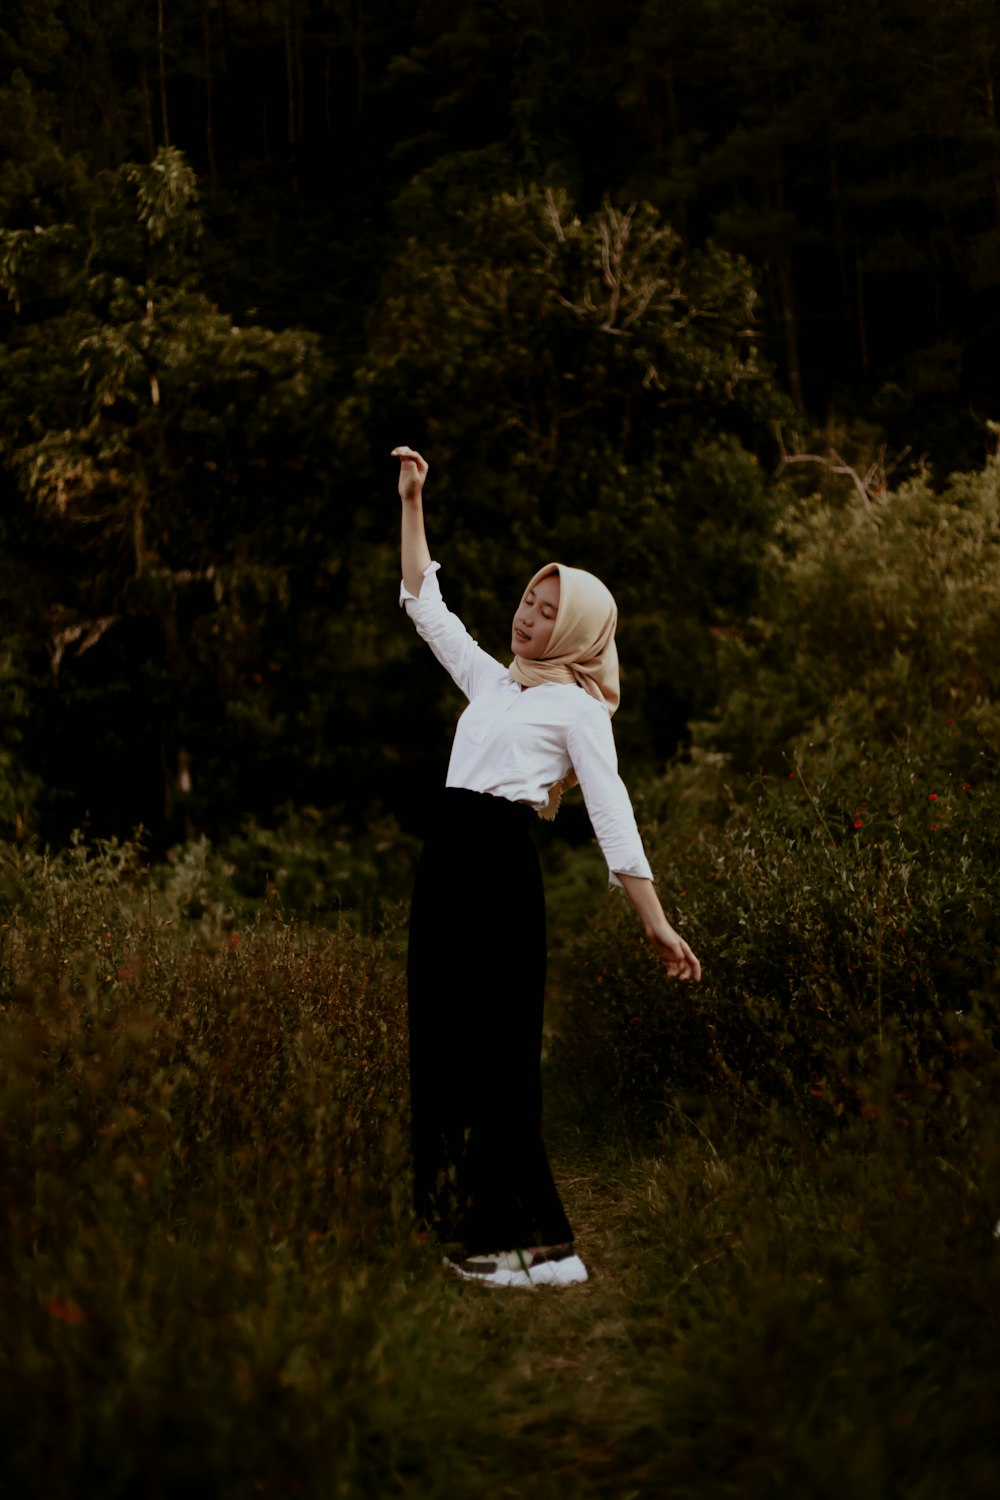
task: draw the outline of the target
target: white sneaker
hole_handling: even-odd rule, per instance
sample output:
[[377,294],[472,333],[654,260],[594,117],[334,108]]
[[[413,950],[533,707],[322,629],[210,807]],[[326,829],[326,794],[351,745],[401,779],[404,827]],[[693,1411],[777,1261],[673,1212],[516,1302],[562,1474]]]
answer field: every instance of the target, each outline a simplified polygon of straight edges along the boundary
[[570,1246],[545,1252],[530,1252],[515,1250],[465,1256],[444,1257],[444,1265],[464,1279],[498,1287],[567,1286],[586,1282],[588,1278],[586,1266]]

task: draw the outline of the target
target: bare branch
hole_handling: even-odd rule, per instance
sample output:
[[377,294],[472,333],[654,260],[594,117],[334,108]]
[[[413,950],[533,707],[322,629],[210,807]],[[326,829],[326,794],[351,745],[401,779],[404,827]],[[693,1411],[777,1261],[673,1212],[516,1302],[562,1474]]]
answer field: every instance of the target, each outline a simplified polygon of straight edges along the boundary
[[791,464],[814,464],[825,468],[828,472],[849,478],[868,513],[873,513],[875,502],[886,490],[890,476],[899,469],[911,450],[908,445],[887,465],[885,445],[883,445],[862,476],[832,445],[826,454],[805,453],[800,450],[798,434],[791,432],[792,452],[788,450],[780,424],[776,422],[773,427],[779,450],[778,473]]

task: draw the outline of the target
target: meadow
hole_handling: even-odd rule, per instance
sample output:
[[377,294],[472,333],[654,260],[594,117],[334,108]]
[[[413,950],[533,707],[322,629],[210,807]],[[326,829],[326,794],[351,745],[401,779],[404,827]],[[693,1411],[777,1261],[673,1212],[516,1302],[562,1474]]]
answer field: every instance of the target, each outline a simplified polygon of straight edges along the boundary
[[257,901],[239,895],[231,864],[201,841],[152,866],[135,843],[76,841],[59,853],[9,843],[0,852],[0,1265],[0,1495],[66,1500],[208,1496],[628,1497],[925,1500],[993,1496],[1000,1424],[1000,1027],[997,662],[997,465],[941,494],[915,483],[873,514],[816,505],[791,520],[773,559],[774,589],[752,634],[735,641],[717,717],[697,729],[688,756],[634,793],[665,906],[705,962],[701,986],[669,986],[644,946],[624,899],[604,892],[600,855],[547,842],[553,972],[546,1058],[548,1141],[591,1281],[568,1291],[497,1292],[447,1279],[436,1248],[415,1236],[409,1212],[403,907],[385,903],[377,925],[346,912],[306,921],[285,897],[310,886],[302,848]]
[[[1000,1412],[998,1361],[1000,1072],[988,995],[945,1023],[937,1047],[885,1043],[875,1062],[807,1070],[797,1092],[779,1100],[768,1047],[725,1087],[742,1027],[766,1028],[770,1012],[735,1002],[707,1052],[732,954],[698,992],[669,990],[624,931],[624,902],[606,901],[602,984],[588,983],[593,932],[573,961],[581,996],[562,972],[549,1053],[550,1134],[554,1159],[592,1280],[572,1292],[501,1293],[450,1281],[434,1248],[415,1238],[408,1212],[401,930],[390,922],[380,937],[296,923],[274,904],[249,917],[156,880],[129,846],[78,847],[57,858],[7,860],[1,1020],[5,1317],[0,1322],[0,1493],[52,1497],[305,1495],[908,1496],[991,1495]],[[811,1042],[785,1010],[775,1052]],[[580,997],[607,995],[609,954],[622,972],[603,1011]],[[749,899],[739,877],[715,907]],[[898,1040],[921,1032],[894,1021]]]

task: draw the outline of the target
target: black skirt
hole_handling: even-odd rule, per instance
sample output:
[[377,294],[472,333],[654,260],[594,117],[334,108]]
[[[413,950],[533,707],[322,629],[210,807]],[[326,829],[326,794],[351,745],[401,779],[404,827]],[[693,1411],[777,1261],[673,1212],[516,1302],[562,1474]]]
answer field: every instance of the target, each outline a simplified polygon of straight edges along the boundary
[[414,1193],[417,1215],[443,1239],[472,1253],[563,1243],[573,1238],[553,1180],[542,1139],[540,1065],[546,958],[545,908],[540,869],[530,832],[535,812],[526,805],[461,789],[446,789],[436,822],[418,863],[410,915],[408,982]]

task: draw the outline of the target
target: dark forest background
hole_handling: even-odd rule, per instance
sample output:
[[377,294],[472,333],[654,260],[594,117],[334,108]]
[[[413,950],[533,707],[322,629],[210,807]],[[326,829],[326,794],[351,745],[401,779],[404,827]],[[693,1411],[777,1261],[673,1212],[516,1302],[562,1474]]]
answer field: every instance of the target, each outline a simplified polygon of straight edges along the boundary
[[[500,651],[524,577],[551,555],[600,572],[620,600],[624,699],[616,730],[629,781],[659,771],[718,710],[734,643],[753,641],[783,516],[815,486],[875,503],[891,478],[920,472],[932,487],[985,461],[1000,400],[996,347],[1000,301],[1000,22],[994,0],[593,0],[574,6],[543,0],[7,0],[0,29],[0,721],[0,816],[7,837],[63,843],[75,828],[124,837],[141,824],[154,857],[199,835],[246,850],[280,826],[287,841],[318,839],[376,871],[416,832],[445,764],[456,700],[397,611],[397,506],[391,446],[409,442],[431,459],[427,522],[447,597],[486,646]],[[725,747],[738,768],[760,749],[738,733]]]

